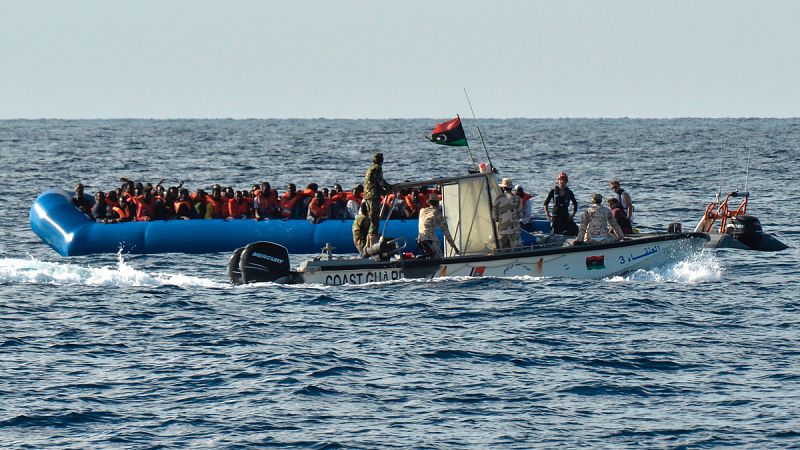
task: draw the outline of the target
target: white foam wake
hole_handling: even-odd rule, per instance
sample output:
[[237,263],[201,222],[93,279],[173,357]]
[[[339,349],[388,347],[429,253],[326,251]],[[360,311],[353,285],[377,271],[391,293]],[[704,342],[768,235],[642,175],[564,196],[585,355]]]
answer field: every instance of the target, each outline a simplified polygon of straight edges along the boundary
[[717,281],[721,279],[725,271],[724,267],[717,258],[715,251],[703,251],[693,255],[687,259],[661,267],[648,270],[639,270],[623,277],[614,277],[608,280],[613,282],[634,281],[674,282],[688,284],[693,284],[712,281]]
[[0,283],[7,283],[16,284],[20,283],[60,285],[114,286],[153,286],[172,285],[180,287],[225,287],[229,285],[202,278],[180,274],[158,273],[152,275],[137,269],[125,261],[121,253],[116,267],[96,267],[84,266],[68,263],[61,263],[41,261],[35,259],[7,258],[0,259]]

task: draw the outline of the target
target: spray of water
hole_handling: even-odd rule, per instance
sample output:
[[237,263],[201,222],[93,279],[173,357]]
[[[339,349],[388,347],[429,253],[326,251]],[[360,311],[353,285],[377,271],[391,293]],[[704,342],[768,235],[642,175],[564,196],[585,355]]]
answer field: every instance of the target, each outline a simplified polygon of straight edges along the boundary
[[96,267],[84,266],[68,263],[61,263],[42,261],[36,259],[6,258],[0,259],[0,283],[22,284],[20,283],[36,284],[103,286],[136,287],[136,286],[151,287],[170,285],[187,288],[194,287],[225,287],[229,285],[202,278],[178,274],[161,273],[151,274],[138,270],[126,261],[123,255],[119,253],[116,267]]
[[709,250],[698,253],[688,258],[669,265],[648,270],[639,270],[622,277],[614,277],[607,280],[613,282],[638,282],[642,281],[663,282],[671,282],[689,284],[718,281],[722,278],[725,271],[724,267],[717,258],[715,252]]

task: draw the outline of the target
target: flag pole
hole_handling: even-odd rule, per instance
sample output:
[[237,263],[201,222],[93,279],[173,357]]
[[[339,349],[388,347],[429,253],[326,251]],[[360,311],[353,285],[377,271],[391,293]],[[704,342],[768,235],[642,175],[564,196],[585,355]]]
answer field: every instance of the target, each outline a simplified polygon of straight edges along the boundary
[[[469,156],[472,162],[473,166],[472,166],[474,171],[477,171],[478,169],[477,165],[475,161],[469,145],[468,140],[467,141],[467,147]],[[457,116],[459,120],[459,122],[461,122],[460,115],[457,114]]]
[[468,95],[466,88],[464,88],[464,92],[474,119],[476,122],[476,127],[482,144],[485,151],[490,168],[491,171],[494,171],[495,167],[493,165],[486,146],[483,136],[479,127],[477,118]]

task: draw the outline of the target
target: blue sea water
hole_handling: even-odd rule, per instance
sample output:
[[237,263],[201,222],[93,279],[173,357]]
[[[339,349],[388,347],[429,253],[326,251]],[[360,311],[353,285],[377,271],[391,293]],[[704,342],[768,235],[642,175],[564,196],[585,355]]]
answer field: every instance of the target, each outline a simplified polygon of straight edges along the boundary
[[[436,146],[424,140],[437,120],[192,120],[0,121],[0,447],[5,448],[381,448],[723,447],[780,448],[800,446],[800,290],[796,202],[800,155],[800,120],[753,119],[599,120],[487,120],[480,122],[495,166],[542,202],[558,171],[568,171],[572,188],[585,208],[593,190],[608,196],[607,180],[616,176],[634,196],[639,227],[659,229],[676,220],[690,229],[719,189],[752,191],[750,212],[760,217],[765,228],[792,247],[778,254],[724,250],[702,253],[673,265],[605,280],[460,278],[336,287],[257,285],[230,287],[225,272],[227,254],[104,255],[62,258],[39,241],[28,226],[28,209],[38,193],[50,187],[70,188],[81,180],[90,192],[118,185],[119,176],[205,188],[217,182],[243,189],[263,179],[282,189],[288,182],[353,185],[359,182],[374,150],[386,153],[385,176],[390,182],[463,173],[471,163],[464,149]],[[466,123],[476,161],[486,160],[471,122]]]

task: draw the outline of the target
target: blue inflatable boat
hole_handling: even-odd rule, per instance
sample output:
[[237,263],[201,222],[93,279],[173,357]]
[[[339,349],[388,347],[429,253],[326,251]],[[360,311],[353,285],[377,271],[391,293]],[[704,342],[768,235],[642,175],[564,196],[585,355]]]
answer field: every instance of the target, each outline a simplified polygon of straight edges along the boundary
[[[356,253],[352,239],[352,220],[329,219],[318,224],[312,224],[305,220],[229,220],[217,219],[177,220],[108,224],[96,223],[80,212],[71,201],[72,195],[62,189],[56,188],[44,192],[38,196],[30,210],[30,226],[38,237],[62,256],[76,256],[101,253],[115,253],[121,251],[134,254],[147,254],[177,252],[182,253],[203,253],[228,252],[256,241],[269,241],[281,244],[294,253],[316,253],[328,243],[335,248],[334,253]],[[415,251],[415,241],[418,231],[418,221],[410,220],[389,220],[385,235],[395,238],[402,237],[407,241],[410,251]],[[541,231],[550,231],[547,221],[537,220],[534,229]],[[523,242],[530,243],[535,240],[529,235],[523,232]]]

